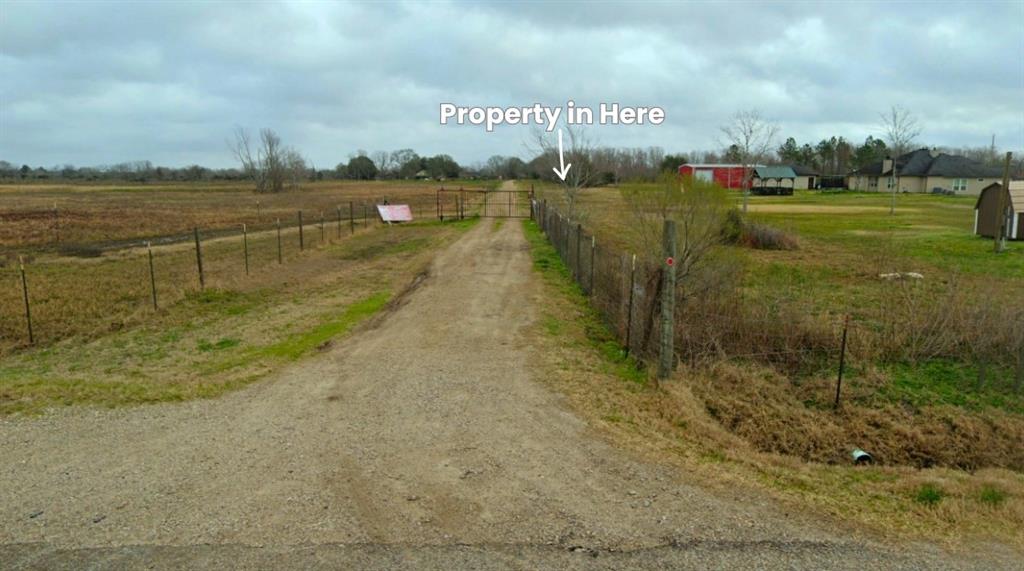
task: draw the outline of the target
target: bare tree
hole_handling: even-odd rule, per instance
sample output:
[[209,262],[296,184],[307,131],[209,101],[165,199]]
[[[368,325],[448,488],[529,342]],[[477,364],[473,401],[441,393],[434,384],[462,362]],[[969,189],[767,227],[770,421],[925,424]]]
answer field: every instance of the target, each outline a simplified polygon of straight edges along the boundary
[[[565,164],[571,165],[564,180],[554,178],[562,187],[562,198],[565,213],[571,220],[579,220],[583,214],[579,207],[578,200],[580,192],[596,180],[597,171],[593,162],[594,147],[585,130],[580,125],[566,125],[561,127],[564,134],[563,141],[563,155]],[[560,168],[558,141],[555,134],[538,129],[533,132],[533,152],[539,155],[537,159],[544,167],[544,176],[552,178],[554,168]]]
[[283,161],[285,168],[286,177],[291,189],[298,189],[301,182],[307,177],[308,169],[305,159],[294,149],[288,148],[283,153]]
[[391,160],[392,154],[385,151],[376,151],[371,154],[371,159],[377,167],[381,177],[390,177],[393,173],[393,164]]
[[743,212],[747,212],[750,187],[753,176],[752,165],[767,158],[774,147],[778,129],[777,125],[762,118],[757,109],[735,113],[730,124],[720,127],[726,141],[724,146],[728,147],[736,154],[743,171]]
[[900,156],[910,151],[916,138],[920,135],[921,129],[917,120],[910,111],[898,105],[893,105],[888,113],[880,114],[883,131],[893,153],[893,158]]
[[246,176],[254,182],[257,192],[279,192],[283,190],[285,182],[288,177],[288,155],[295,152],[284,147],[279,136],[273,130],[264,128],[260,132],[259,142],[253,142],[247,131],[240,127],[235,129],[235,137],[234,142],[229,144],[235,156],[242,165],[242,169]]
[[632,242],[643,257],[650,261],[659,259],[662,251],[663,220],[669,219],[677,221],[676,273],[679,286],[685,286],[690,279],[701,271],[709,253],[717,246],[723,243],[723,230],[730,207],[726,192],[711,183],[695,180],[683,187],[681,178],[675,173],[664,173],[659,177],[657,188],[626,187],[621,191],[633,221],[629,226],[633,234]]

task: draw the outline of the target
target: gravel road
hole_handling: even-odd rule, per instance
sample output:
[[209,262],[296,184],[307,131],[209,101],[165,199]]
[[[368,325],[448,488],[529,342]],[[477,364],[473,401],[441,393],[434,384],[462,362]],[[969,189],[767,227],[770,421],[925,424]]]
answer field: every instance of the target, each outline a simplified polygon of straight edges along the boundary
[[72,408],[37,417],[0,420],[0,567],[5,569],[102,568],[590,568],[787,568],[986,569],[1008,567],[1013,555],[995,548],[981,559],[972,554],[951,555],[929,545],[891,546],[854,535],[831,524],[788,513],[769,501],[719,497],[685,481],[675,470],[645,463],[607,444],[536,379],[531,356],[541,349],[523,332],[535,318],[529,294],[536,286],[520,224],[507,221],[499,230],[486,220],[438,255],[428,275],[397,307],[348,339],[253,386],[215,400],[111,410]]

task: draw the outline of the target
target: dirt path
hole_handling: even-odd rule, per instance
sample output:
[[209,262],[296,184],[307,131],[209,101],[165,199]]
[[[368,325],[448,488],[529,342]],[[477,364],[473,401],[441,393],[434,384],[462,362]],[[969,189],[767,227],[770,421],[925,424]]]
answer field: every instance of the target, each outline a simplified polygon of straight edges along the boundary
[[[815,568],[972,568],[971,562],[946,560],[938,550],[919,547],[911,555],[823,531],[768,504],[721,499],[680,481],[670,469],[642,463],[604,443],[533,377],[532,357],[538,349],[524,332],[534,318],[527,293],[535,286],[520,224],[483,222],[438,256],[429,275],[394,312],[322,355],[297,365],[267,381],[217,400],[109,411],[73,409],[38,418],[0,420],[0,568],[189,567],[387,568],[397,566],[500,568],[719,566]],[[992,561],[973,564],[992,569]]]

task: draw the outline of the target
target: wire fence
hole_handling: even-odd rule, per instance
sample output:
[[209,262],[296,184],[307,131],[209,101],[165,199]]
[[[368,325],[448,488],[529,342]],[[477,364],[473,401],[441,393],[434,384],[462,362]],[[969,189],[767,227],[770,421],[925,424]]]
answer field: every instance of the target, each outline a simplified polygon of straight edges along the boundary
[[76,257],[10,257],[0,265],[0,328],[0,355],[25,347],[51,343],[70,336],[118,330],[150,313],[160,310],[190,295],[201,295],[208,290],[207,297],[216,298],[219,291],[239,286],[251,274],[274,267],[281,267],[281,279],[312,279],[308,269],[291,264],[307,252],[343,240],[364,230],[382,224],[373,203],[350,201],[331,210],[306,211],[298,210],[287,220],[279,218],[263,224],[210,229],[194,227],[190,233],[158,236],[145,240],[135,240],[106,255],[93,254]]
[[0,253],[10,256],[20,250],[28,249],[57,252],[74,256],[98,255],[104,251],[143,246],[147,243],[158,245],[190,241],[194,226],[200,226],[208,237],[231,236],[244,224],[254,231],[273,229],[279,218],[286,229],[298,226],[295,213],[300,210],[305,213],[307,222],[317,219],[321,214],[329,221],[348,216],[347,209],[351,201],[355,206],[355,219],[375,217],[374,205],[394,202],[408,205],[415,218],[428,218],[434,215],[435,201],[433,193],[421,193],[411,196],[340,197],[303,197],[284,206],[279,196],[251,200],[243,204],[165,204],[152,208],[118,202],[113,204],[102,202],[84,208],[76,202],[54,202],[52,207],[0,207]]
[[[681,361],[694,365],[725,361],[758,361],[790,374],[809,373],[834,375],[838,405],[842,380],[851,368],[878,361],[879,332],[877,322],[851,320],[849,315],[799,313],[794,307],[746,300],[742,304],[737,297],[718,298],[713,294],[706,299],[673,299],[670,350],[673,365]],[[572,277],[627,353],[645,362],[656,362],[663,358],[664,346],[661,341],[663,285],[669,267],[664,264],[655,265],[643,257],[599,241],[595,233],[565,216],[545,200],[534,200],[533,206],[534,219],[564,262]],[[1024,388],[1024,356],[1004,359],[1003,364],[1016,362],[1015,368],[1002,367],[1014,378],[1007,383],[1020,393]],[[975,361],[979,376],[977,387],[988,382],[985,378],[987,365],[996,361],[980,355]]]

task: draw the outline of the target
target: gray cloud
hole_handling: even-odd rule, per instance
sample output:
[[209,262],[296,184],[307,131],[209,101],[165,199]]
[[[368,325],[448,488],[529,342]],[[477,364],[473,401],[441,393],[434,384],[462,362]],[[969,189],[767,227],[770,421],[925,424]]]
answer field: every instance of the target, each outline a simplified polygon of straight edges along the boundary
[[878,134],[878,113],[897,102],[918,114],[924,129],[921,142],[939,145],[985,145],[993,133],[1002,148],[1024,149],[1024,3],[668,3],[419,3],[385,4],[178,3],[134,4],[5,2],[0,11],[0,159],[46,166],[66,162],[87,165],[142,159],[175,166],[194,162],[219,167],[232,164],[225,142],[234,126],[272,127],[321,167],[333,165],[354,151],[411,147],[424,154],[446,152],[469,164],[493,154],[523,154],[528,128],[505,127],[489,135],[479,128],[439,126],[436,115],[442,100],[465,105],[563,104],[568,98],[587,106],[606,101],[665,107],[669,119],[660,127],[598,127],[593,134],[603,145],[660,146],[672,152],[716,146],[718,127],[735,111],[754,107],[780,124],[783,134],[805,141],[838,134],[855,141]]

